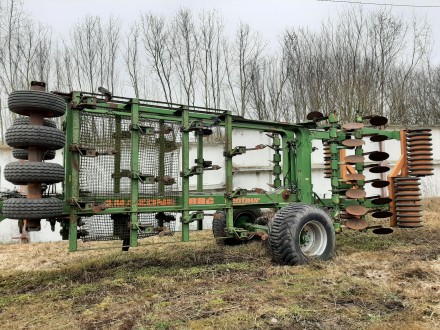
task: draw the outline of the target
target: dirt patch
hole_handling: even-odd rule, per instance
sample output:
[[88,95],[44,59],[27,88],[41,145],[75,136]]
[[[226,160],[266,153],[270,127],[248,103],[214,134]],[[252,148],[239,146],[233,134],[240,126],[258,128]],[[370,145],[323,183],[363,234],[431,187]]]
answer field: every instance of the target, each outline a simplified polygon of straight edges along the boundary
[[99,328],[126,329],[230,329],[234,328],[265,329],[358,329],[362,328],[377,329],[431,329],[440,328],[440,247],[437,243],[440,232],[440,199],[425,201],[425,227],[414,230],[397,229],[392,235],[384,236],[347,231],[337,237],[337,255],[333,260],[295,267],[274,265],[264,243],[259,242],[233,247],[221,247],[216,245],[209,232],[193,233],[194,242],[179,243],[180,237],[156,237],[142,241],[141,246],[126,253],[120,252],[120,242],[102,243],[89,243],[79,247],[91,250],[72,253],[67,252],[67,242],[0,246],[0,314],[4,328],[70,328],[93,329]]

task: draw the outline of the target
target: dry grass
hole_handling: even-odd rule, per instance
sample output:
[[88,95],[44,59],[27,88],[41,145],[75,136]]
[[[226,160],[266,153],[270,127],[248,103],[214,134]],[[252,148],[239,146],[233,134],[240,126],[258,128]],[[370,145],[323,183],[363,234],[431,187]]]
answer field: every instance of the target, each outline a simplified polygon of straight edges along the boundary
[[[146,245],[152,243],[177,241],[178,237],[157,237],[143,241],[143,245],[124,254],[117,249],[96,250],[68,253],[66,242],[0,246],[0,306],[1,328],[93,329],[98,328],[133,329],[333,329],[440,329],[440,199],[425,200],[425,228],[413,230],[396,230],[392,235],[384,236],[347,231],[337,236],[337,256],[330,262],[319,262],[297,267],[274,266],[263,243],[259,242],[237,247],[218,247],[207,232],[192,235],[198,242],[155,245]],[[103,243],[92,243],[87,248],[101,247]],[[110,247],[119,247],[119,242],[104,244]]]

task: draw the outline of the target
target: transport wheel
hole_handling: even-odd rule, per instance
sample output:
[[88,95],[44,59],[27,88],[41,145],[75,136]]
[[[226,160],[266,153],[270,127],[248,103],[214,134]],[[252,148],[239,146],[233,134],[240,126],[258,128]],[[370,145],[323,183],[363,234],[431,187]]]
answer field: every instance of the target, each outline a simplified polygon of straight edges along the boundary
[[65,114],[66,108],[66,102],[61,96],[42,91],[26,90],[21,91],[15,91],[10,94],[8,100],[8,106],[10,111],[22,115],[29,116],[30,113],[38,113],[45,117],[59,117]]
[[[214,216],[212,226],[213,236],[218,239],[216,240],[219,245],[235,245],[251,240],[255,235],[250,235],[243,239],[238,239],[234,237],[226,237],[226,213],[223,211],[217,211]],[[262,216],[262,213],[260,209],[235,209],[233,213],[234,215],[234,226],[240,227],[240,224],[247,223],[255,223],[258,218]]]
[[13,198],[5,200],[4,199],[2,212],[5,217],[13,219],[41,219],[57,217],[61,216],[63,212],[63,201],[59,199],[51,197],[51,198],[34,199],[18,198]]
[[35,162],[29,162],[23,163],[17,162],[13,162],[7,164],[4,169],[4,175],[6,180],[14,184],[20,185],[24,185],[28,183],[42,183],[51,184],[60,182],[64,180],[64,168],[60,165],[55,163]]
[[[27,149],[21,149],[15,148],[12,150],[12,154],[15,159],[26,160],[28,159],[28,154],[29,154]],[[56,154],[57,153],[53,150],[48,150],[44,152],[43,157],[44,160],[52,160],[55,158]]]
[[19,148],[37,147],[52,150],[60,149],[64,147],[65,137],[63,133],[56,128],[36,125],[13,125],[6,131],[5,137],[7,144],[12,147]]
[[[30,118],[28,117],[20,117],[15,119],[13,125],[30,125]],[[56,123],[53,121],[48,119],[44,119],[43,124],[43,126],[57,128]]]
[[322,210],[316,206],[299,203],[295,203],[287,206],[281,209],[275,216],[269,227],[269,245],[275,262],[286,265],[294,265],[303,264],[315,259],[322,260],[328,260],[333,256],[335,244],[335,234],[331,218]]

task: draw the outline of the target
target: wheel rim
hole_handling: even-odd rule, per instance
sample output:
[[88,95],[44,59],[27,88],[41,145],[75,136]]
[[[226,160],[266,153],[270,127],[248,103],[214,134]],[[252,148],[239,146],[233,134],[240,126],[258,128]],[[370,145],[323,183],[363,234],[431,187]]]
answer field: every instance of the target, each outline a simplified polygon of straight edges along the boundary
[[[234,220],[234,226],[241,227],[239,226],[245,223],[252,223],[255,221],[255,217],[252,213],[244,211],[236,216]],[[245,237],[241,238],[241,240],[246,241],[250,240],[254,238],[255,234],[249,234]]]
[[324,251],[327,245],[327,234],[323,225],[319,221],[313,220],[304,225],[301,230],[299,235],[300,247],[303,254],[307,256],[317,256],[321,255]]

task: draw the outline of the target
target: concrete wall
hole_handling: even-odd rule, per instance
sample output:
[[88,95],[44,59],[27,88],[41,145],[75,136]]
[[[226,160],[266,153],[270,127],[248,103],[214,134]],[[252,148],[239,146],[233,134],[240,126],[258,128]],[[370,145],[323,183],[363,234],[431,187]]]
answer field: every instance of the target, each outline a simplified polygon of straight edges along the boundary
[[[248,189],[259,188],[271,190],[267,184],[273,181],[271,161],[273,152],[270,148],[256,151],[249,151],[243,155],[235,156],[233,160],[233,165],[236,169],[234,176],[234,188],[243,188]],[[217,171],[208,171],[204,173],[205,189],[215,191],[224,189],[224,170],[223,145],[218,143],[205,143],[204,160],[211,160],[215,165],[219,165],[223,168]],[[424,197],[440,196],[440,147],[440,127],[433,127],[433,142],[434,176],[422,178],[422,193]],[[331,196],[330,180],[323,177],[323,148],[320,141],[314,141],[315,150],[312,155],[312,180],[315,192],[323,198]],[[235,130],[233,137],[233,146],[245,146],[250,148],[260,144],[270,144],[271,140],[265,133],[256,131]],[[20,189],[19,185],[15,186],[5,180],[3,174],[4,165],[12,161],[16,161],[12,156],[10,147],[2,146],[0,150],[0,191]],[[17,221],[8,219],[0,222],[0,242],[12,242],[19,235]],[[30,242],[60,240],[58,223],[54,233],[50,231],[50,225],[43,220],[41,232],[30,232]],[[389,162],[392,167],[400,157],[400,143],[396,141],[385,141],[384,150],[390,154]],[[366,139],[365,151],[378,151],[378,143],[373,143]],[[190,153],[190,161],[196,158],[196,145],[192,143]],[[379,190],[367,185],[367,191],[368,195],[380,194]],[[57,150],[56,162],[62,164],[62,152]],[[196,188],[196,176],[190,179],[191,190]],[[367,179],[379,178],[379,174],[372,174],[367,171]],[[210,228],[211,220],[208,216],[205,222],[206,228]],[[177,231],[181,226],[177,221]]]

